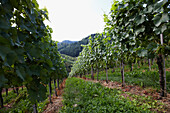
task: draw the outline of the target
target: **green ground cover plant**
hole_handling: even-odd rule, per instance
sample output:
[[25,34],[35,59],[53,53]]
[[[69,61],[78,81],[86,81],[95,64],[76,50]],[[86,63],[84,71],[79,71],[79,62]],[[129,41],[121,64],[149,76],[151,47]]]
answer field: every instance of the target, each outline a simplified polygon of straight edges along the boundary
[[[82,113],[86,112],[93,113],[109,113],[128,112],[126,113],[136,112],[149,113],[153,111],[149,111],[154,108],[158,105],[156,101],[152,101],[150,98],[149,101],[143,101],[139,102],[139,99],[135,99],[135,98],[132,100],[121,95],[121,94],[125,93],[121,91],[116,89],[110,89],[103,86],[99,83],[87,82],[81,79],[77,78],[68,78],[66,81],[66,87],[64,90],[63,98],[64,98],[63,102],[64,106],[62,108],[61,113],[76,113],[74,112]],[[144,97],[139,97],[142,98],[144,100],[148,100],[148,99]]]
[[[3,93],[4,103],[5,106],[9,105],[12,107],[7,108],[5,107],[1,109],[0,108],[0,113],[26,113],[33,112],[33,107],[30,101],[29,100],[26,88],[23,88],[23,90],[20,88],[18,97],[16,93],[15,94],[13,90],[9,91],[8,92],[8,96],[6,96],[5,92]],[[44,111],[46,106],[49,102],[49,101],[48,97],[47,99],[43,101],[38,103],[37,106],[37,111],[40,113]],[[49,88],[47,85],[47,91],[48,91],[46,95],[49,95]],[[52,89],[54,89],[54,85],[52,82]],[[52,90],[52,94],[54,94],[54,90]]]

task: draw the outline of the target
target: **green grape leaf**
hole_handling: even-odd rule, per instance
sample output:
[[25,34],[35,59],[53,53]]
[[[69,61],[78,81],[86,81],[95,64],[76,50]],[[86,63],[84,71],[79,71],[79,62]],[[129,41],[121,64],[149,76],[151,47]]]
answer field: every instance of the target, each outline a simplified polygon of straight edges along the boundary
[[12,6],[13,5],[16,9],[18,6],[18,1],[16,0],[10,0]]
[[10,45],[10,41],[9,40],[5,38],[0,35],[0,44],[5,45]]
[[51,66],[52,68],[53,64],[52,61],[49,59],[46,60],[46,61],[50,68]]
[[152,9],[154,8],[152,4],[150,5],[149,5],[145,8],[144,13],[150,13],[154,10]]
[[167,31],[167,24],[166,26],[165,24],[161,26],[161,33],[163,33],[166,29]]
[[4,4],[3,5],[4,8],[3,9],[6,13],[10,14],[8,13],[11,13],[12,9],[13,11],[11,4],[7,2]]
[[140,28],[140,26],[136,28],[135,31],[136,36],[137,35],[141,32],[144,32],[145,28],[145,26],[141,26]]
[[0,55],[3,61],[4,60],[5,60],[6,55],[10,52],[12,51],[9,47],[0,45]]
[[15,63],[15,60],[16,62],[18,58],[16,53],[15,52],[11,52],[7,54],[6,59],[7,64],[10,66]]
[[0,20],[0,28],[3,29],[10,29],[10,23],[5,17],[4,19],[1,15]]
[[142,24],[145,20],[145,16],[144,15],[140,15],[136,17],[138,18],[134,19],[136,20],[136,24],[138,25]]
[[153,31],[157,34],[157,35],[163,33],[166,29],[167,31],[167,26],[165,24],[159,27],[160,28],[154,27]]
[[24,63],[25,62],[24,55],[25,50],[22,48],[18,48],[16,49],[15,50],[15,51],[18,57],[18,61],[21,63]]
[[23,80],[25,80],[26,75],[24,67],[18,66],[16,68],[16,74]]
[[30,65],[30,74],[33,75],[38,75],[39,76],[41,71],[41,67],[39,65],[33,64],[35,65]]
[[146,49],[149,50],[156,50],[158,46],[156,43],[152,42],[149,44],[148,44]]
[[133,15],[129,17],[129,21],[134,21],[135,19],[135,15]]
[[35,47],[32,47],[29,51],[29,52],[32,57],[36,57],[37,58],[41,57],[42,52],[41,49],[38,48],[34,46]]
[[142,49],[138,51],[138,55],[139,57],[143,57],[147,55],[148,51],[144,49]]
[[168,0],[163,0],[160,2],[155,2],[154,7],[153,11],[154,9],[154,12],[161,12],[162,7],[167,1]]
[[48,70],[46,69],[41,69],[40,74],[42,77],[45,77],[45,80],[48,75],[47,72],[48,74]]
[[26,38],[30,38],[29,37],[28,35],[21,32],[18,32],[18,38],[21,43],[21,41],[25,42]]
[[30,84],[31,85],[27,86],[28,92],[28,98],[30,99],[31,103],[35,103],[40,102],[46,99],[47,95],[46,97],[46,91],[47,93],[46,87],[44,85],[40,84],[39,80],[36,80],[34,77],[34,81],[30,82]]
[[168,13],[164,13],[162,14],[156,15],[153,19],[155,26],[157,27],[161,25],[161,23],[166,22],[170,21],[169,20],[169,18]]

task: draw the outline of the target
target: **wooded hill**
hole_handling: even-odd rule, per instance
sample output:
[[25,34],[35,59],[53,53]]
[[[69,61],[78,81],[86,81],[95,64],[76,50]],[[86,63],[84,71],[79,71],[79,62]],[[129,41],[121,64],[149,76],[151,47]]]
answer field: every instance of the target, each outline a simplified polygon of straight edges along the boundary
[[71,43],[71,41],[64,41],[58,44],[58,50],[61,54],[65,54],[69,56],[76,57],[80,55],[78,54],[82,51],[83,47],[80,45],[87,45],[88,44],[88,40],[90,36],[93,38],[94,38],[96,34],[90,34],[92,35],[85,37],[87,38],[84,38],[80,41],[75,42]]

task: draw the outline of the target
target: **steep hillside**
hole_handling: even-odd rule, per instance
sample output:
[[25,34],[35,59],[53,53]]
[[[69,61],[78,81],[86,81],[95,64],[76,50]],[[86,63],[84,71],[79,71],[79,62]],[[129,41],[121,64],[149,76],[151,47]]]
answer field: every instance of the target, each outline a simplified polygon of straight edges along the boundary
[[76,41],[65,40],[61,42],[58,42],[58,50],[60,50],[67,47],[68,45],[74,43],[78,41]]
[[84,38],[80,41],[72,43],[62,43],[58,45],[58,49],[61,54],[65,54],[69,56],[76,57],[78,56],[81,51],[82,51],[83,47],[81,47],[82,43],[84,45],[88,44],[88,40],[90,36],[92,36],[92,38],[94,38],[96,34],[91,34],[93,35],[87,36],[89,37]]

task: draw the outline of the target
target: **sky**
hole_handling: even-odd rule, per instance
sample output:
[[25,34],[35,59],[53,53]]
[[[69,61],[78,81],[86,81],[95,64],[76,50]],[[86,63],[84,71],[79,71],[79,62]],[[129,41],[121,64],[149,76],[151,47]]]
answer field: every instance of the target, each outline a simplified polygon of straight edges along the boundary
[[37,1],[39,4],[39,8],[43,8],[46,7],[49,13],[49,20],[51,21],[45,21],[45,24],[50,26],[53,30],[52,37],[53,40],[61,42],[61,41],[65,40],[78,41],[94,33],[100,33],[103,31],[105,23],[104,22],[103,15],[104,13],[108,14],[110,10],[111,6],[111,4],[113,0],[37,0]]

